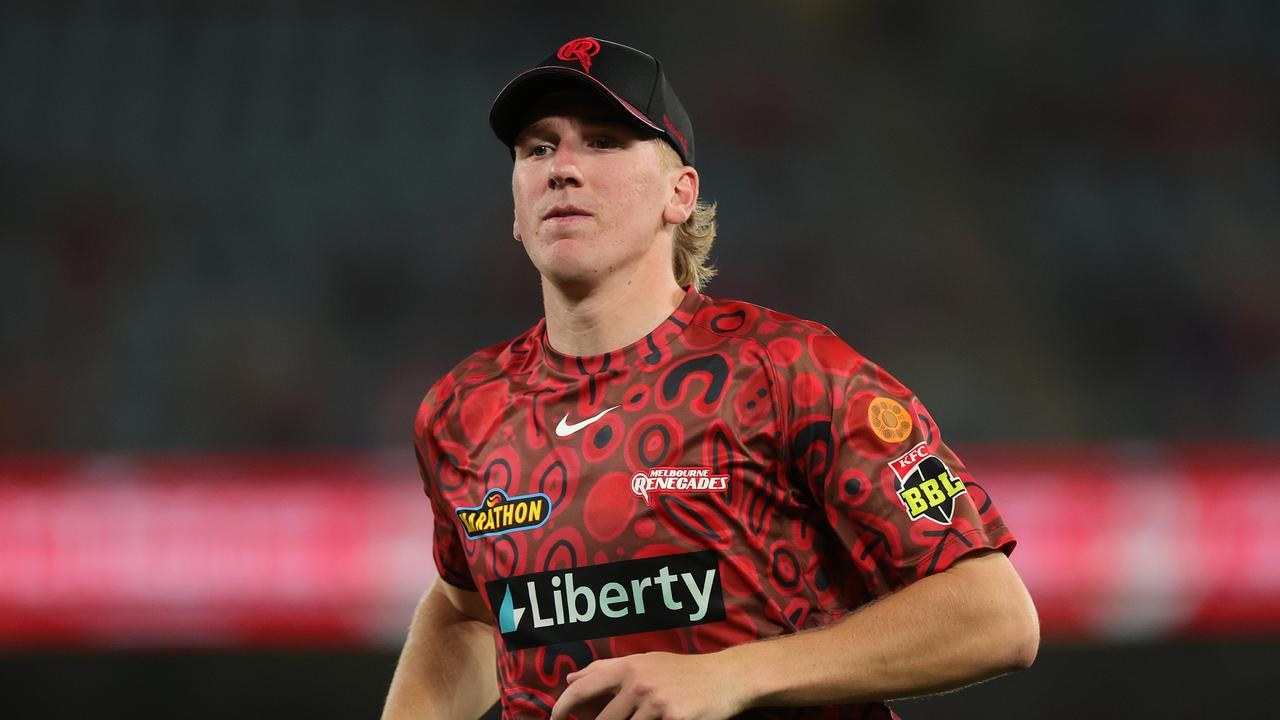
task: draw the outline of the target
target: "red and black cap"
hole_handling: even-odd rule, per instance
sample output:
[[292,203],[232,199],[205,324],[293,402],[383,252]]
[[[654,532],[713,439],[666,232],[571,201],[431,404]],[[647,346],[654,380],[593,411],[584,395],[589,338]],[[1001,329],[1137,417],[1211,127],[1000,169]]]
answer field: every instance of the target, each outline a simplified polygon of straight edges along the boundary
[[694,134],[688,115],[666,78],[661,63],[647,53],[610,41],[586,37],[570,40],[536,66],[512,79],[493,102],[488,122],[496,135],[510,148],[527,119],[525,112],[535,100],[548,92],[564,87],[566,83],[589,88],[616,105],[639,124],[664,138],[689,166],[694,163]]

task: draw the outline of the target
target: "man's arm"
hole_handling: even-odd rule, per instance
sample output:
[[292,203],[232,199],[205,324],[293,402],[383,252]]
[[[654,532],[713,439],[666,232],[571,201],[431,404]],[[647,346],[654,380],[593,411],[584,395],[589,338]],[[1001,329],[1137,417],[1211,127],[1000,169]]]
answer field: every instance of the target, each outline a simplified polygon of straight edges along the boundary
[[439,578],[418,605],[394,675],[382,716],[383,720],[421,720],[426,718],[450,720],[475,720],[491,707],[498,697],[494,644],[490,616],[478,592],[462,590]]
[[[926,577],[832,625],[831,632],[804,633],[726,650],[747,681],[751,705],[804,705],[874,701],[928,694],[952,689],[1031,666],[1039,646],[1039,623],[1029,595],[1007,557],[997,550],[961,559],[947,571]],[[789,673],[771,673],[764,669],[784,664],[793,670]]]
[[598,717],[673,717],[720,720],[756,706],[805,706],[878,701],[941,692],[1031,666],[1039,645],[1039,626],[1034,606],[1018,575],[1003,553],[992,551],[963,558],[946,571],[926,577],[823,628],[767,640],[748,643],[705,655],[645,654],[599,661],[569,676],[570,684],[556,704],[551,718],[557,720],[603,696],[615,695]]

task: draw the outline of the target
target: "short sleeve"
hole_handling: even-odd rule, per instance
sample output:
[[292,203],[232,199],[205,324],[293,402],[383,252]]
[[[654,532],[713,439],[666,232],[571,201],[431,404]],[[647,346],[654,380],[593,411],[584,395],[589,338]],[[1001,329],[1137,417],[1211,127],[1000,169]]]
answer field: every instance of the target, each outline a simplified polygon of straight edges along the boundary
[[432,434],[436,413],[433,398],[438,396],[440,388],[436,386],[427,396],[420,407],[415,425],[415,452],[425,491],[431,507],[433,518],[433,557],[439,576],[452,585],[469,590],[475,590],[477,586],[471,574],[462,540],[459,534],[453,509],[446,499],[439,483],[438,463],[432,460],[440,454],[433,451],[435,444]]
[[1010,553],[1016,541],[989,496],[943,439],[937,425],[921,401],[893,377],[828,332],[811,336],[794,363],[781,371],[789,387],[787,429],[791,460],[790,477],[820,509],[844,552],[857,567],[869,591],[878,596],[945,569],[969,553],[992,547]]

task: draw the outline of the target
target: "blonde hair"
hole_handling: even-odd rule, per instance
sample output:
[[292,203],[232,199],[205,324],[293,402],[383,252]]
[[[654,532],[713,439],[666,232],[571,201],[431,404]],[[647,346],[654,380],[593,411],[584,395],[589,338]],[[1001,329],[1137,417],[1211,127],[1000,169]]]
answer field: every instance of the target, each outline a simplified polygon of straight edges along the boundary
[[[709,254],[717,234],[716,213],[717,203],[704,201],[700,196],[696,201],[694,210],[688,219],[675,229],[673,241],[673,270],[677,281],[682,287],[690,285],[701,291],[719,270],[709,261]],[[671,169],[682,167],[684,163],[673,147],[663,140],[658,139],[659,155],[664,168]]]

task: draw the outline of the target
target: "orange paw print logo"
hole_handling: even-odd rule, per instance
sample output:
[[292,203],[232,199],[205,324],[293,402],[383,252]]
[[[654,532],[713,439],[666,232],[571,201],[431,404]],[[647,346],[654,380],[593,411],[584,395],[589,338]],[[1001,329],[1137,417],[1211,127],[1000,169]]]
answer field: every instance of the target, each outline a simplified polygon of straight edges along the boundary
[[891,443],[899,442],[909,437],[913,427],[912,419],[906,409],[900,404],[892,399],[880,397],[872,400],[868,408],[868,421],[873,431],[881,440]]

